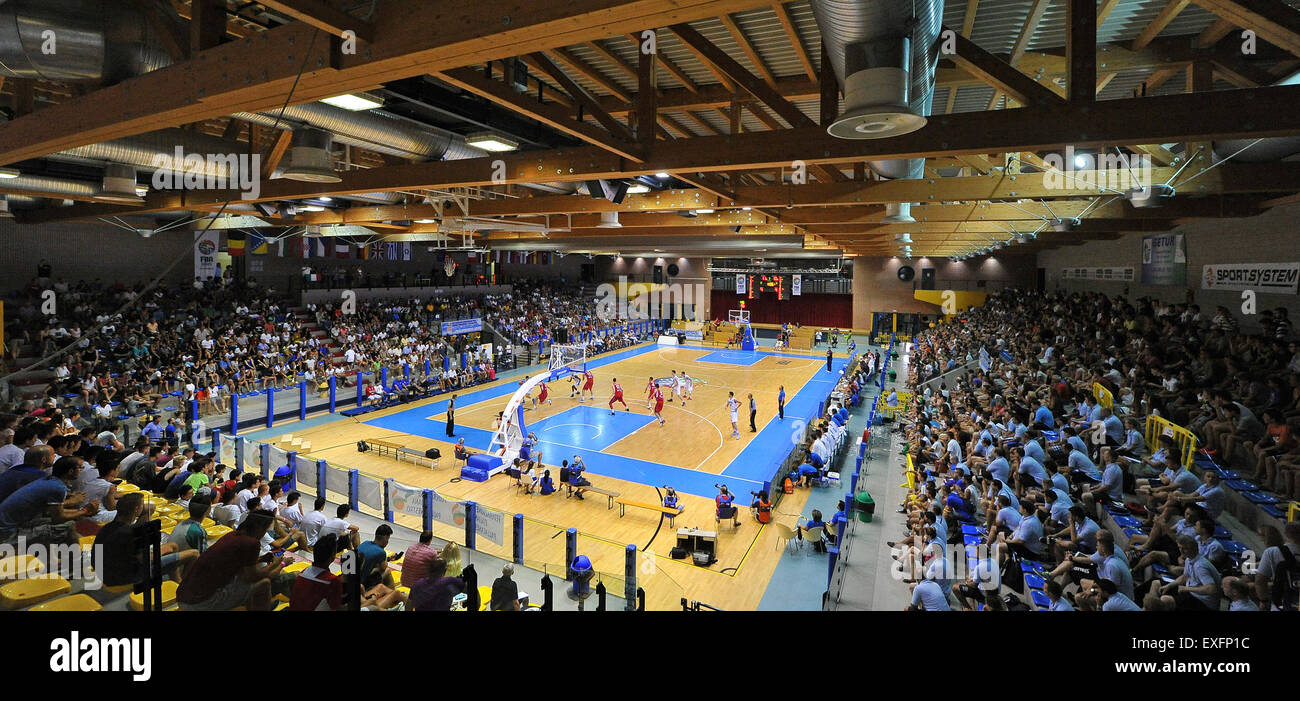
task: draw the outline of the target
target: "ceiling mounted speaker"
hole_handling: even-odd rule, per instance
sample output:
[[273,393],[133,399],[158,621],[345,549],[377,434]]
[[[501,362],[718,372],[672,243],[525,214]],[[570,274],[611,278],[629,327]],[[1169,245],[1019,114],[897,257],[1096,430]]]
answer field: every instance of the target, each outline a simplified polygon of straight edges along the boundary
[[334,183],[341,181],[341,177],[334,172],[332,165],[332,135],[322,130],[304,127],[294,130],[288,156],[288,162],[283,171],[282,178],[303,182]]
[[897,274],[899,280],[905,282],[909,282],[913,280],[915,276],[915,270],[910,266],[904,265],[898,269]]
[[844,139],[875,139],[892,137],[913,132],[925,126],[927,119],[914,111],[909,105],[909,87],[911,54],[909,37],[897,36],[847,45],[845,50],[844,85],[844,111],[828,128],[829,135]]
[[602,212],[600,216],[600,221],[597,227],[600,228],[621,228],[621,224],[619,220],[618,212]]
[[138,204],[142,202],[142,198],[137,194],[136,170],[132,166],[120,164],[109,164],[106,168],[103,175],[101,191],[97,198],[104,201],[132,204]]
[[894,240],[897,243],[909,244],[913,242],[910,236],[910,233],[897,234]]
[[666,268],[667,276],[674,277],[679,274],[679,266],[674,263],[669,263]]

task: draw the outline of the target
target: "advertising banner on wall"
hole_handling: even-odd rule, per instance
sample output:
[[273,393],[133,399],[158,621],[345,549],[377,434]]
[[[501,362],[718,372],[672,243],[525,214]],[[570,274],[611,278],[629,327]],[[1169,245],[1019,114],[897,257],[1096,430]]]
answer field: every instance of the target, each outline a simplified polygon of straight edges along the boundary
[[1134,280],[1134,269],[1130,267],[1110,267],[1106,268],[1068,268],[1062,269],[1062,279],[1097,280],[1130,281]]
[[441,336],[457,335],[481,331],[483,328],[481,318],[474,318],[454,321],[446,321],[441,323]]
[[792,279],[791,292],[792,296],[801,296],[801,274],[793,274]]
[[1146,284],[1165,285],[1185,285],[1187,281],[1187,262],[1184,237],[1182,234],[1171,233],[1142,237],[1141,282]]
[[1235,291],[1251,290],[1258,293],[1287,294],[1296,294],[1300,280],[1300,261],[1290,263],[1268,263],[1258,264],[1236,263],[1204,265],[1201,279],[1201,289],[1210,290]]
[[217,258],[220,240],[220,230],[209,229],[209,230],[196,232],[197,243],[194,249],[194,274],[196,278],[203,280],[217,276]]
[[738,274],[736,277],[736,293],[742,295],[746,294],[746,276],[742,274]]

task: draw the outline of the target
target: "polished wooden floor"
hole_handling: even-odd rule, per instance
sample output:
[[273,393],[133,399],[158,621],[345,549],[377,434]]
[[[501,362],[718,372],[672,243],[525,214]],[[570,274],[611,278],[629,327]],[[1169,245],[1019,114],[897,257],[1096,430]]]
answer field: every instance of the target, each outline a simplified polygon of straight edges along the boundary
[[[579,533],[579,551],[589,556],[612,592],[622,593],[626,544],[642,550],[637,582],[646,590],[648,609],[677,609],[682,596],[728,610],[756,609],[784,547],[772,526],[762,526],[742,507],[739,527],[719,527],[717,562],[707,569],[668,557],[676,532],[658,513],[630,506],[622,518],[617,507],[608,510],[606,497],[592,493],[584,500],[565,498],[562,491],[547,497],[523,494],[504,473],[482,483],[458,480],[459,470],[448,441],[374,428],[354,419],[341,420],[295,432],[292,423],[276,429],[311,442],[309,457],[414,487],[431,488],[451,500],[472,500],[486,508],[525,515],[525,564],[564,575],[564,530],[574,527]],[[683,407],[676,403],[664,407],[665,427],[652,422],[609,447],[605,452],[720,474],[749,440],[746,393],[753,392],[759,405],[759,430],[773,419],[778,388],[783,385],[790,396],[824,365],[824,356],[803,358],[764,357],[750,367],[694,360],[717,349],[666,347],[593,370],[598,407],[608,404],[611,380],[617,376],[632,412],[647,413],[645,388],[649,377],[667,377],[670,370],[686,371],[695,379],[694,398]],[[357,440],[382,438],[421,450],[437,446],[443,454],[440,467],[432,469],[356,451]],[[712,499],[682,494],[686,509],[676,520],[676,527],[715,528]],[[628,498],[657,504],[660,498],[655,486],[588,474],[594,486],[614,491]],[[509,397],[457,409],[457,424],[489,429]],[[532,422],[577,405],[569,396],[568,381],[551,384],[552,403],[527,412]],[[781,502],[774,520],[789,526],[796,524],[806,501],[806,490],[798,489]],[[734,391],[742,402],[742,440],[733,440],[726,405],[727,391]],[[504,546],[478,539],[479,550],[509,559],[509,520]],[[435,535],[463,543],[463,536],[450,526],[435,523]],[[542,456],[556,478],[560,456]],[[398,515],[397,523],[419,529],[416,518]],[[739,494],[737,501],[748,505],[748,494]],[[385,411],[407,411],[419,403]],[[499,382],[517,384],[519,377]]]

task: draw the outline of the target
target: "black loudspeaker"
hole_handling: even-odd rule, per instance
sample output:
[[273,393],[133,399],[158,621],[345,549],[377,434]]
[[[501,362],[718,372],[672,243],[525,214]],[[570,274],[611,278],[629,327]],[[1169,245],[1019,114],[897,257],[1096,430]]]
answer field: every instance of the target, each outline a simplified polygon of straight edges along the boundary
[[656,284],[664,284],[664,273],[663,266],[659,265],[655,265],[653,268],[653,282]]
[[898,269],[897,274],[899,281],[908,282],[912,281],[915,276],[915,270],[909,266],[903,266]]
[[935,289],[935,268],[921,268],[921,289],[926,290],[931,290]]
[[674,263],[667,264],[667,275],[671,277],[675,277],[679,274],[680,270],[678,265]]
[[439,449],[435,448],[431,448],[425,451],[425,458],[436,459],[440,459],[440,453]]

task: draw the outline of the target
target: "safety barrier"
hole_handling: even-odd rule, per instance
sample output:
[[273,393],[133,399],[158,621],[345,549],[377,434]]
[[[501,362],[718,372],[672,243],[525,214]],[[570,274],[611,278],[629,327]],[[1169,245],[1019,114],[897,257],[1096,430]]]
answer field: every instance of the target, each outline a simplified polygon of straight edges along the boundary
[[1158,435],[1170,436],[1180,451],[1183,466],[1189,469],[1193,463],[1198,441],[1195,435],[1188,429],[1173,423],[1159,416],[1152,415],[1147,417],[1144,436],[1148,446],[1154,451]]

